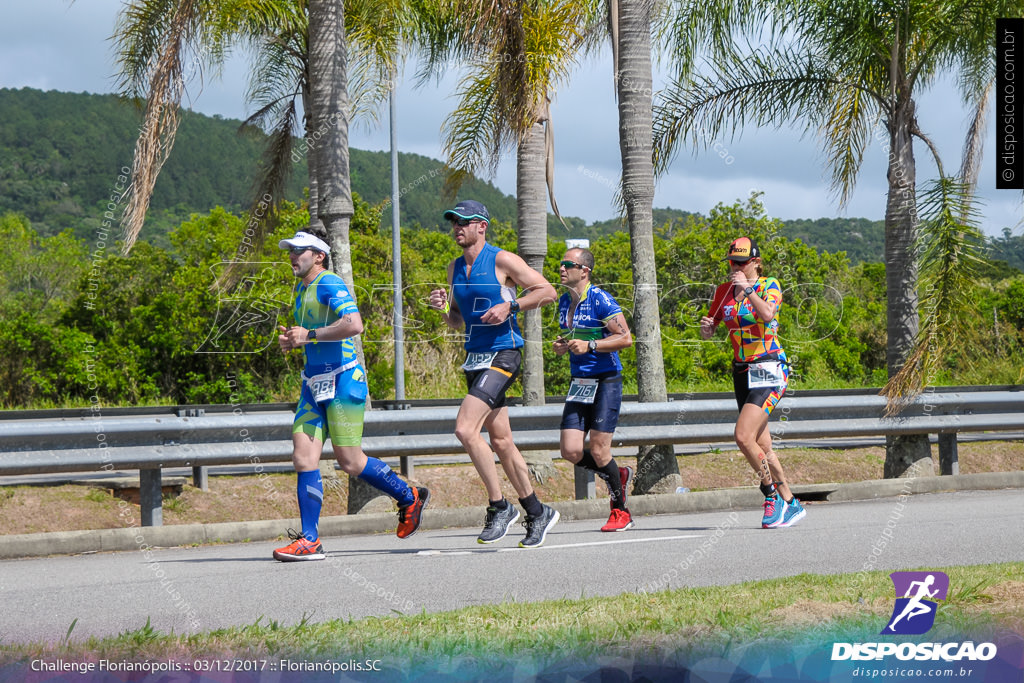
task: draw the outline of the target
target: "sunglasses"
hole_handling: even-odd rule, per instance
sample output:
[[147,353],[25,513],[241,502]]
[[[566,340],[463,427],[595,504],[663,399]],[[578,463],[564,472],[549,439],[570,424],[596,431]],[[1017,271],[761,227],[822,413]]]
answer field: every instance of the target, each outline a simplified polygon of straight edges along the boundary
[[565,260],[560,262],[560,267],[570,270],[574,268],[585,269],[588,268],[582,264],[577,263],[573,261]]
[[480,222],[480,219],[472,218],[474,219],[453,219],[451,222],[453,226],[465,227],[475,222]]
[[306,251],[310,250],[310,247],[291,247],[289,250],[290,253],[294,255],[299,255]]

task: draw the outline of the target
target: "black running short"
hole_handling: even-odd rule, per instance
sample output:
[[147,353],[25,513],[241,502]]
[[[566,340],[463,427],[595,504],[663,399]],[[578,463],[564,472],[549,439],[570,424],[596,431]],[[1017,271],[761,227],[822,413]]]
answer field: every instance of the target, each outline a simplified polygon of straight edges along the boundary
[[482,400],[492,409],[504,407],[507,389],[513,384],[520,370],[522,357],[520,349],[508,349],[497,352],[491,362],[489,367],[465,372],[469,394]]

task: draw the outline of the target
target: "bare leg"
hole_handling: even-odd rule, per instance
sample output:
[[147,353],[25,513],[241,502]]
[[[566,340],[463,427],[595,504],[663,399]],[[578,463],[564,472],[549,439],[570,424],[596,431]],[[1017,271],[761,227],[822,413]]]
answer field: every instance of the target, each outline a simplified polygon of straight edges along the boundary
[[767,426],[761,433],[757,441],[760,450],[764,454],[774,482],[776,482],[778,490],[784,501],[792,501],[793,495],[787,483],[781,462],[772,447],[772,440]]
[[296,472],[310,471],[318,468],[323,446],[323,442],[308,435],[300,432],[292,433],[293,449],[293,464]]
[[497,455],[508,478],[515,489],[519,498],[526,498],[534,493],[529,477],[529,470],[524,458],[514,442],[508,416],[508,411],[506,407],[491,411],[484,421],[484,426],[487,430],[490,437],[491,445]]
[[771,447],[771,437],[767,429],[768,415],[758,405],[746,404],[742,407],[734,432],[736,443],[750,464],[762,484],[769,485],[774,481],[781,482],[778,489],[784,500],[792,498],[792,494],[785,482],[783,470]]
[[[489,500],[497,501],[503,498],[500,483],[494,461],[492,448],[481,435],[481,430],[492,411],[483,400],[468,394],[463,401],[456,420],[455,434],[464,447],[485,487]],[[505,421],[507,426],[507,409]]]
[[585,435],[583,431],[575,429],[562,429],[560,436],[560,453],[562,458],[574,464],[579,463],[583,456],[584,444]]

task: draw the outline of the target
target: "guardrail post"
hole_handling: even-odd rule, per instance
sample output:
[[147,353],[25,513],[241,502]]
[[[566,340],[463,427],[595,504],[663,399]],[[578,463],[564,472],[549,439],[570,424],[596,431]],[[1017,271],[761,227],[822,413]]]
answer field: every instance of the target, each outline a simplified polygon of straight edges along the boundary
[[193,475],[193,486],[205,492],[209,490],[208,475],[208,467],[203,466],[192,467]]
[[593,472],[578,466],[574,466],[574,478],[575,496],[576,500],[592,499],[596,498],[596,491],[595,476]]
[[162,526],[162,472],[160,468],[140,469],[140,507],[142,526]]
[[[409,456],[399,456],[400,473],[405,479],[413,479],[414,465],[413,458]],[[402,403],[389,401],[384,403],[384,410],[407,410],[411,409],[411,404],[407,403]]]
[[958,449],[957,432],[951,432],[949,433],[939,433],[938,438],[940,473],[942,475],[955,475],[959,474]]

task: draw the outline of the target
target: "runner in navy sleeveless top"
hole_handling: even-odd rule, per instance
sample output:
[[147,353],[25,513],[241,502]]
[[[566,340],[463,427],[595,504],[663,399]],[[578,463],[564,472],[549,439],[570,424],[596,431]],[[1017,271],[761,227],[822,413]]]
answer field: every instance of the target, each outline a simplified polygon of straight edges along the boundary
[[[535,309],[556,300],[554,287],[517,255],[486,243],[489,214],[484,204],[467,199],[443,214],[451,224],[455,240],[464,253],[448,265],[449,290],[437,288],[430,293],[430,305],[441,312],[446,323],[454,329],[465,327],[466,360],[462,367],[466,376],[468,392],[458,412],[455,434],[465,448],[484,484],[488,497],[488,506],[484,529],[478,538],[478,543],[493,543],[504,537],[521,513],[503,497],[492,453],[496,453],[526,513],[526,535],[520,547],[539,547],[560,516],[557,511],[539,501],[533,489],[525,460],[514,443],[504,396],[519,372],[523,340],[515,316],[521,310]],[[490,437],[490,446],[480,434],[485,427]]]

